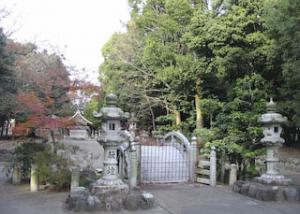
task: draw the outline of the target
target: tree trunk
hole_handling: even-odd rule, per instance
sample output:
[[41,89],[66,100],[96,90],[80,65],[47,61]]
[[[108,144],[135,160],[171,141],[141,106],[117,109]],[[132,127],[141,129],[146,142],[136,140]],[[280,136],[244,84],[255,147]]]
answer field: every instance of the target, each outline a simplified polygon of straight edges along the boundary
[[199,77],[196,81],[196,87],[195,100],[196,116],[196,129],[204,128],[203,127],[203,120],[201,108],[200,104],[201,102],[201,91],[200,84],[200,80]]
[[181,115],[179,111],[175,110],[174,109],[175,119],[175,125],[177,126],[181,124]]
[[150,105],[149,107],[151,115],[152,123],[153,131],[155,131],[156,130],[155,117],[153,110]]
[[6,125],[6,131],[5,135],[8,136],[9,127],[10,123],[10,120],[8,118]]
[[1,136],[2,137],[3,137],[4,127],[4,121],[1,126],[1,134],[0,132]]

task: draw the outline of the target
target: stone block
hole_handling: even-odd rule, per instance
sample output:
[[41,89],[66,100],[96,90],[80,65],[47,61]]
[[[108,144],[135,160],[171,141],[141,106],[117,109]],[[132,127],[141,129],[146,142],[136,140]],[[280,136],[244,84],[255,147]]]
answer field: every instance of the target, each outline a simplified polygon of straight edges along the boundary
[[237,181],[233,184],[233,188],[232,186],[234,192],[242,193],[241,192],[241,188],[244,183],[245,185],[245,182],[243,181]]
[[248,194],[250,183],[245,183],[241,185],[241,192],[240,193],[244,195],[248,195]]
[[128,210],[132,211],[137,210],[140,208],[141,204],[141,197],[140,193],[139,195],[131,193],[132,194],[129,194],[126,198],[123,203],[125,209]]
[[282,191],[284,191],[284,195],[286,200],[289,201],[298,201],[299,199],[299,193],[297,189],[293,187],[287,187]]
[[116,195],[115,197],[109,196],[111,197],[106,197],[104,201],[105,208],[104,206],[105,211],[112,212],[110,211],[115,212],[121,211],[123,207],[122,205],[122,201],[121,197],[117,197]]
[[82,187],[76,187],[74,188],[73,188],[68,197],[66,201],[66,208],[70,210],[77,211],[83,211],[87,209],[88,205],[87,206],[87,201],[89,194],[86,188]]
[[276,191],[272,190],[272,188],[266,187],[267,188],[263,188],[262,191],[262,200],[265,201],[274,201],[275,197],[275,195]]
[[154,197],[151,193],[147,192],[143,192],[142,195],[141,208],[144,209],[149,209],[153,208],[154,204]]
[[87,211],[99,211],[103,210],[103,207],[101,201],[95,196],[88,196],[87,201]]
[[249,187],[248,192],[248,196],[254,198],[256,197],[256,193],[258,188],[257,189],[257,185],[253,184],[250,184]]
[[285,199],[284,192],[282,188],[279,188],[277,192],[275,194],[275,201],[284,201]]

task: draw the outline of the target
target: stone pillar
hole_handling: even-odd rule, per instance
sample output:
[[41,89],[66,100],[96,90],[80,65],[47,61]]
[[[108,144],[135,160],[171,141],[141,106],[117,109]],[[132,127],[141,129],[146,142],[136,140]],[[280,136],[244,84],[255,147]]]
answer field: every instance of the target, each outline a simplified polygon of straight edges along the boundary
[[210,186],[216,186],[216,154],[215,147],[213,146],[211,147],[210,158]]
[[237,178],[237,168],[236,164],[231,164],[230,167],[229,183],[230,187],[231,186],[236,182]]
[[277,165],[279,161],[279,160],[278,156],[277,158],[278,150],[281,145],[267,145],[267,154],[266,158],[267,166],[267,171],[266,173],[270,175],[277,175],[278,173],[277,169]]
[[106,180],[117,180],[118,178],[117,153],[117,149],[116,145],[115,145],[108,144],[104,145],[104,172],[103,179]]
[[17,163],[13,168],[12,177],[12,184],[20,184],[21,182],[21,180],[22,176],[20,167]]
[[39,189],[38,180],[38,176],[36,172],[36,166],[37,165],[33,164],[31,166],[31,170],[30,185],[30,191],[33,192],[37,192]]
[[197,139],[194,135],[191,140],[191,144],[190,159],[190,178],[191,182],[194,182],[196,178],[195,173],[196,164],[197,160],[198,152],[197,143]]
[[80,174],[80,169],[79,167],[75,167],[71,169],[71,185],[70,187],[71,191],[75,188],[79,186]]
[[132,146],[132,147],[129,154],[130,154],[130,164],[129,173],[130,171],[129,176],[129,181],[128,181],[130,189],[134,189],[137,185],[137,176],[138,172],[137,165],[137,153],[136,149]]

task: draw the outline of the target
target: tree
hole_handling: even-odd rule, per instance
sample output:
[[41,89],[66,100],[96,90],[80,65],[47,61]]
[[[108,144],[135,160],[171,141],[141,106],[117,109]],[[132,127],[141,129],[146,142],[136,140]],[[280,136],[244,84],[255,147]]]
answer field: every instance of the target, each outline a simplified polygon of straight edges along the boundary
[[[2,136],[6,133],[3,133],[5,121],[8,121],[13,111],[13,106],[14,108],[15,104],[16,84],[14,78],[13,61],[14,63],[13,59],[6,49],[7,39],[1,28],[0,29],[0,91],[1,95],[0,100],[1,105],[0,106],[0,126],[2,127],[0,135]],[[8,130],[7,127],[6,130]]]
[[300,124],[300,88],[299,84],[300,80],[300,49],[299,45],[300,35],[300,28],[299,24],[300,20],[300,1],[283,0],[273,1],[273,0],[266,3],[264,16],[269,35],[273,38],[274,50],[280,57],[279,59],[280,63],[277,71],[281,71],[283,80],[279,88],[279,92],[278,101],[280,101],[280,109],[284,115],[288,116],[290,122],[289,127],[285,128],[286,133],[287,143],[292,144],[299,141],[298,137],[300,134],[299,130]]
[[31,130],[30,134],[35,134],[36,128],[44,128],[50,131],[53,142],[54,140],[54,130],[63,125],[64,120],[58,118],[65,116],[70,106],[70,100],[67,94],[70,86],[69,74],[67,71],[60,58],[56,54],[49,55],[46,51],[42,52],[37,52],[36,47],[31,44],[24,45],[10,41],[8,48],[10,52],[16,59],[15,63],[16,79],[18,84],[17,101],[17,110],[16,114],[18,123],[14,134],[29,134],[27,129]]

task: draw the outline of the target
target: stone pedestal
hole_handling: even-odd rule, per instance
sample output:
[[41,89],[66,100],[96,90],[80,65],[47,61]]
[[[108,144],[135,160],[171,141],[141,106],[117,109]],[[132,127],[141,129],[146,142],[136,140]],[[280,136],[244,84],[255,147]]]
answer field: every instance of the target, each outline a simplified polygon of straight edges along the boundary
[[262,183],[262,184],[279,185],[288,185],[291,183],[291,179],[288,179],[284,177],[285,176],[279,174],[277,169],[277,165],[279,161],[278,154],[278,149],[280,148],[281,144],[275,143],[277,144],[268,144],[266,145],[267,149],[267,158],[266,156],[267,169],[266,173],[265,173],[259,177],[255,178],[256,181]]

